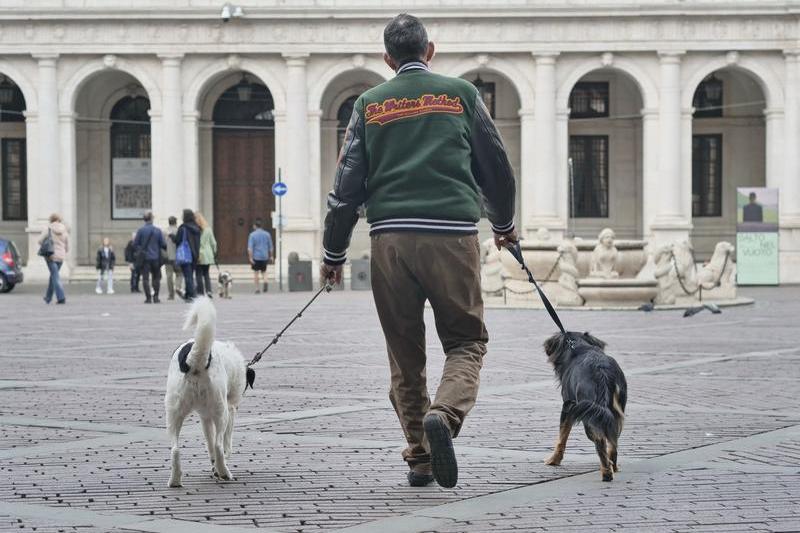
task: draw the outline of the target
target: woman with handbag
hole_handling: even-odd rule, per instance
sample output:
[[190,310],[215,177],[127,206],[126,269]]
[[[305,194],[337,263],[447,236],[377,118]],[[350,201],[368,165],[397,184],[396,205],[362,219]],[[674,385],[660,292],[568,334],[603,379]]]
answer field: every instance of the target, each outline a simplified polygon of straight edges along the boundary
[[176,245],[176,266],[180,267],[183,273],[185,290],[183,297],[186,302],[193,300],[196,295],[194,285],[194,271],[199,259],[200,237],[201,231],[195,220],[194,212],[190,209],[184,209],[182,215],[182,223],[175,234],[169,236]]
[[195,212],[196,221],[201,230],[201,234],[199,244],[199,258],[196,270],[196,283],[197,287],[196,291],[198,295],[207,295],[210,299],[212,296],[212,290],[210,276],[210,265],[215,263],[215,259],[217,251],[217,243],[212,230],[206,220],[200,212]]
[[66,299],[59,272],[69,250],[69,236],[67,227],[62,221],[60,215],[54,213],[49,216],[49,223],[47,227],[42,233],[38,241],[39,247],[39,255],[45,259],[50,276],[48,286],[44,298],[46,304],[50,303],[54,293],[58,304],[64,304]]

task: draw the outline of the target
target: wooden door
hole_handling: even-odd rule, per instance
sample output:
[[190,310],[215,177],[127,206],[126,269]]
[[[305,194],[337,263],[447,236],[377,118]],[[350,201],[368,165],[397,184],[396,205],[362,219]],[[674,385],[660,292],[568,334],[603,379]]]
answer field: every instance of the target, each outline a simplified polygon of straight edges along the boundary
[[228,131],[214,132],[213,165],[214,230],[218,245],[220,263],[247,263],[247,239],[254,221],[258,218],[262,219],[264,229],[273,233],[271,217],[275,202],[271,189],[274,182],[274,133],[269,131]]

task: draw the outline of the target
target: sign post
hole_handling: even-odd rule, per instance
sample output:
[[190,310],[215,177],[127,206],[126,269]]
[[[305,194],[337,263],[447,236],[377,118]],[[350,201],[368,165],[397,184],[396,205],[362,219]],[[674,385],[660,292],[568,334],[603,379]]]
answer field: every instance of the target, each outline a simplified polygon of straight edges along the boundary
[[282,292],[282,239],[283,219],[281,207],[282,200],[282,196],[286,194],[288,189],[285,183],[282,182],[281,169],[279,167],[277,180],[272,187],[272,191],[277,199],[277,239],[278,261],[279,292]]
[[737,285],[775,285],[779,284],[778,215],[778,188],[762,188],[744,187],[737,189]]

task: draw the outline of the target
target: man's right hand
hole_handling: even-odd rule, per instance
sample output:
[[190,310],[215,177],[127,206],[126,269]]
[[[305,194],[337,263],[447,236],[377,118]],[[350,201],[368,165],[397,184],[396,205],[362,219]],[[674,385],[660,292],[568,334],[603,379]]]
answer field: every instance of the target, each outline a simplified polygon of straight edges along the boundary
[[343,265],[328,265],[323,262],[320,266],[320,278],[323,283],[327,281],[332,284],[337,285],[342,282],[343,270]]
[[494,243],[498,250],[512,246],[514,246],[519,240],[516,230],[512,231],[512,232],[504,234],[494,234]]

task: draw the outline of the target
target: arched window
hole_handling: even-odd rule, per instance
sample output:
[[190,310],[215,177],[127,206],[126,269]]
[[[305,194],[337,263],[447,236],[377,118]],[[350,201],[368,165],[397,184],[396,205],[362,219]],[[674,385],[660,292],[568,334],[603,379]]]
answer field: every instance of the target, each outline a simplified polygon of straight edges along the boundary
[[110,130],[111,152],[112,206],[112,219],[139,219],[145,211],[151,208],[151,142],[149,109],[150,103],[148,98],[141,96],[125,96],[114,105],[110,115],[112,123]]
[[341,104],[337,113],[337,154],[341,152],[342,144],[343,146],[347,126],[348,126],[354,107],[356,101],[358,96],[354,95],[349,97]]
[[217,100],[214,107],[212,118],[216,125],[226,125],[249,126],[261,128],[266,127],[274,127],[274,103],[269,89],[264,85],[253,80],[246,73],[239,82],[225,91]]
[[112,122],[111,131],[111,148],[112,158],[142,158],[146,159],[151,157],[150,126],[150,118],[148,112],[150,108],[150,103],[148,98],[140,96],[129,96],[121,99],[114,105],[110,117]]
[[13,81],[1,74],[0,75],[0,122],[23,122],[25,119],[23,113],[26,107],[25,101],[22,93],[18,86]]

